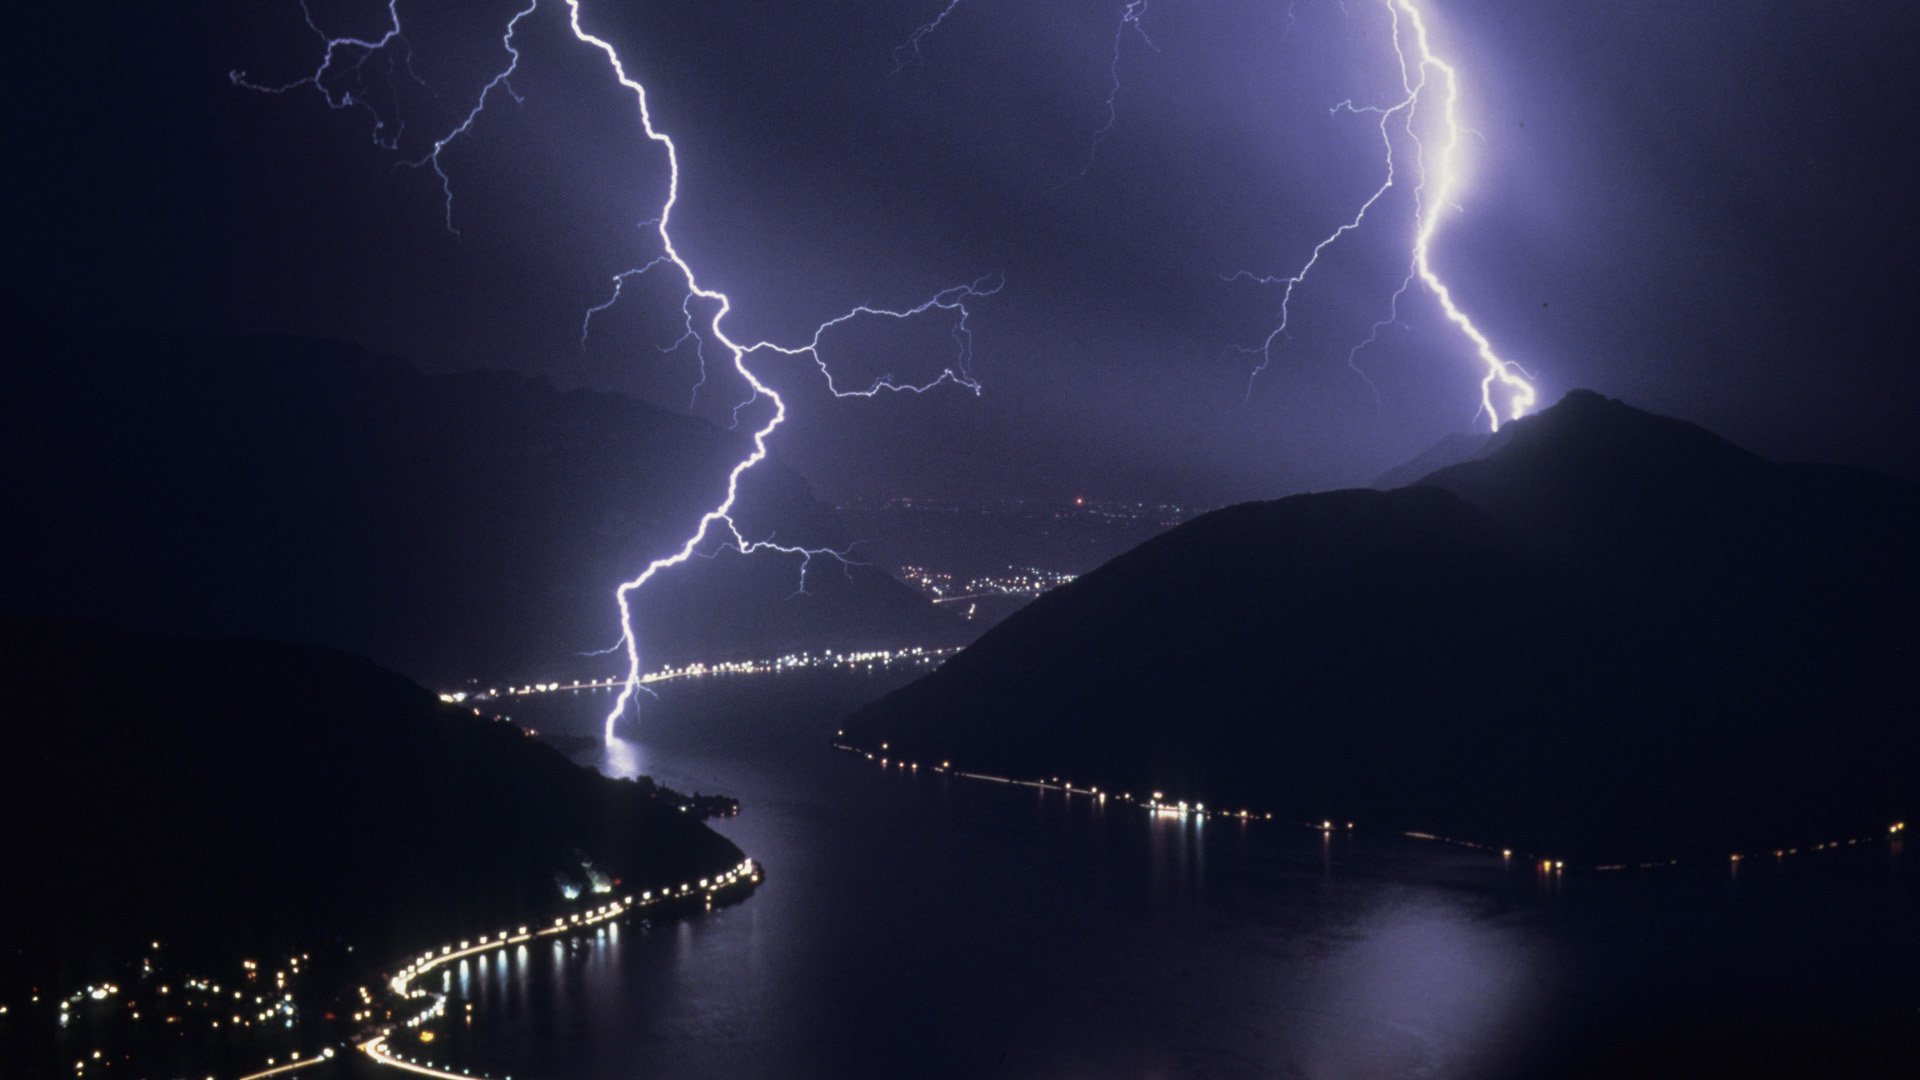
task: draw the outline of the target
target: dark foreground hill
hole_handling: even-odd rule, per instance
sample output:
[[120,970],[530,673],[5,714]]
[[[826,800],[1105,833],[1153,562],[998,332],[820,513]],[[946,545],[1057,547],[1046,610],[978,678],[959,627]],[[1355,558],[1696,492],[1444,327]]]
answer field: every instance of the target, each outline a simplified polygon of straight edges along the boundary
[[230,959],[347,943],[373,963],[452,935],[527,921],[564,905],[556,873],[583,880],[583,859],[635,890],[699,878],[738,865],[742,852],[644,783],[603,778],[509,725],[445,704],[399,675],[331,650],[264,642],[139,636],[81,623],[0,620],[0,684],[6,690],[4,746],[0,753],[0,858],[8,883],[0,908],[16,931],[6,946],[8,981],[40,978],[135,952],[129,945],[162,938],[173,952]]
[[1849,468],[1768,463],[1696,427],[1579,391],[1546,412],[1510,425],[1476,457],[1393,491],[1337,491],[1227,508],[1184,525],[1038,600],[934,673],[863,710],[846,724],[849,741],[1002,775],[1052,777],[1318,821],[1324,818],[1457,836],[1546,856],[1593,861],[1729,854],[1882,832],[1920,807],[1920,629],[1916,628],[1920,500],[1911,484]]
[[[557,390],[543,380],[495,370],[433,376],[346,344],[287,338],[194,338],[29,328],[19,336],[0,429],[10,485],[9,557],[0,566],[0,609],[90,618],[162,631],[308,641],[345,649],[442,686],[469,676],[535,680],[610,673],[609,662],[578,657],[618,640],[612,587],[678,545],[722,493],[727,469],[747,452],[741,436],[615,394]],[[639,620],[647,663],[773,655],[790,649],[954,643],[965,628],[880,571],[819,561],[798,596],[798,561],[786,556],[720,556],[662,575],[648,588]],[[744,480],[741,525],[750,537],[838,548],[850,540],[842,524],[798,476],[769,462]]]

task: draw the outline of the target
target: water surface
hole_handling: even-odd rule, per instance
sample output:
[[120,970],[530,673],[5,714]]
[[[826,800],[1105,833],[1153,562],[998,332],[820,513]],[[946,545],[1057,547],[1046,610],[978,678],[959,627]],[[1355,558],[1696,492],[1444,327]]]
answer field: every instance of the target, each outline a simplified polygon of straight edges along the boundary
[[1912,1073],[1920,982],[1920,889],[1911,859],[1889,844],[1765,865],[1551,878],[1479,853],[1365,831],[1331,836],[1285,824],[1181,824],[1079,797],[879,768],[827,745],[838,718],[901,676],[798,673],[668,684],[613,753],[593,741],[608,697],[590,693],[516,706],[516,715],[607,772],[651,774],[673,788],[738,795],[744,812],[717,825],[766,868],[766,884],[748,900],[681,923],[618,926],[590,939],[499,955],[448,977],[474,1013],[433,1047],[435,1060],[514,1077],[1445,1077],[1690,1072],[1764,1066],[1770,1074]]

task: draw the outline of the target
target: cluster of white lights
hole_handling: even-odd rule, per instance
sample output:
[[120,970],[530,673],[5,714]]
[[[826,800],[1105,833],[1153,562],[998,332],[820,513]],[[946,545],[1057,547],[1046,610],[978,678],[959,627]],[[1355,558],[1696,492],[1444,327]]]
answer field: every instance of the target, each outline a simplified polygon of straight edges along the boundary
[[[63,1029],[117,1012],[116,1022],[140,1022],[151,1010],[154,1021],[166,1026],[184,1028],[199,1009],[207,1030],[233,1034],[271,1023],[278,1028],[293,1028],[300,1012],[288,985],[290,977],[297,977],[306,954],[291,955],[282,969],[273,971],[274,993],[223,986],[218,979],[192,976],[167,977],[155,964],[163,943],[154,940],[138,961],[137,984],[129,987],[113,981],[86,984],[62,997],[48,999],[58,1026]],[[74,1059],[74,1077],[120,1065],[134,1067],[132,1055],[111,1056],[97,1048]],[[262,964],[252,959],[240,962],[244,983],[263,979]],[[27,1009],[42,1004],[43,997],[37,990],[29,994]],[[12,1014],[12,1005],[0,1002],[0,1017]]]
[[[607,924],[639,908],[699,900],[710,910],[716,898],[730,890],[761,882],[762,872],[750,858],[718,874],[651,889],[553,920],[552,925],[535,930],[525,925],[478,939],[471,938],[420,953],[386,983],[400,1004],[413,1003],[418,1007],[401,1025],[418,1031],[422,1041],[432,1041],[429,1023],[446,1015],[448,997],[415,985],[421,977],[449,963],[544,937],[556,937]],[[299,1013],[287,981],[301,973],[301,962],[311,957],[301,954],[291,957],[283,969],[271,972],[275,993],[249,992],[211,978],[187,977],[174,982],[163,982],[151,990],[155,998],[176,1001],[185,1008],[202,1007],[217,1013],[209,1027],[221,1028],[229,1013],[233,1028],[251,1027],[265,1021],[283,1019],[289,1028]],[[395,1029],[390,1026],[357,1045],[374,1062],[422,1075],[470,1080],[482,1074],[446,1069],[394,1053],[387,1043]],[[269,1056],[260,1070],[240,1076],[237,1080],[259,1080],[321,1065],[335,1057],[335,1047],[325,1047],[310,1055],[294,1050],[283,1060]],[[118,983],[89,984],[56,1001],[60,1024],[66,1027],[74,1010],[88,1003],[117,1003],[124,991]],[[355,1023],[372,1022],[380,1010],[374,995],[365,985],[357,988],[362,1007],[350,1015]],[[87,1056],[75,1060],[75,1076],[116,1064],[97,1049]],[[244,959],[240,966],[248,983],[263,979],[262,964]],[[129,995],[125,1001],[136,1021],[140,1016],[137,1002]],[[154,970],[150,956],[141,963],[144,976],[153,977]],[[182,1017],[169,1014],[167,1024],[178,1024]],[[42,996],[35,991],[29,1003],[39,1005]],[[9,1015],[9,1006],[0,1003],[0,1016]]]
[[937,574],[911,567],[902,570],[908,573],[910,582],[918,585],[933,597],[933,603],[948,603],[994,596],[1035,596],[1075,580],[1076,574],[1032,568],[1010,568],[1008,573],[984,575],[971,579],[956,588],[952,584],[951,575]]
[[1060,519],[1082,516],[1098,517],[1118,522],[1152,522],[1163,527],[1174,527],[1199,512],[1192,508],[1169,504],[1155,504],[1137,501],[1099,501],[1089,502],[1083,498],[1075,498],[1071,510],[1058,511],[1054,516]]
[[953,574],[911,565],[901,565],[900,570],[901,576],[907,583],[936,598],[947,596],[954,591]]

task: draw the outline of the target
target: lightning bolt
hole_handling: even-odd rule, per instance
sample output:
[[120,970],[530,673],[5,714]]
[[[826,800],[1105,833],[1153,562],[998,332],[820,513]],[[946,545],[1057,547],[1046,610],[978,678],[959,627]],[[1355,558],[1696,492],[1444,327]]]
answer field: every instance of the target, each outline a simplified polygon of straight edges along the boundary
[[904,42],[894,50],[895,65],[892,73],[897,76],[908,64],[919,61],[922,57],[920,47],[923,39],[933,34],[966,0],[949,0],[945,7],[931,20],[918,26]]
[[[1446,207],[1456,207],[1460,145],[1465,130],[1458,115],[1459,83],[1457,70],[1433,50],[1422,10],[1415,0],[1382,0],[1391,24],[1391,43],[1399,73],[1401,97],[1387,106],[1360,105],[1348,99],[1330,108],[1329,113],[1376,116],[1385,175],[1354,212],[1314,245],[1303,264],[1289,275],[1258,274],[1244,270],[1222,277],[1228,281],[1248,281],[1282,289],[1277,321],[1259,345],[1236,350],[1260,357],[1248,376],[1245,397],[1250,400],[1256,381],[1274,362],[1276,350],[1288,336],[1295,292],[1315,270],[1324,254],[1346,236],[1362,228],[1373,211],[1401,181],[1394,132],[1402,131],[1415,150],[1414,225],[1408,248],[1407,273],[1389,300],[1388,313],[1347,353],[1347,365],[1379,396],[1379,389],[1358,363],[1359,354],[1378,340],[1383,329],[1399,323],[1401,303],[1416,281],[1435,299],[1447,319],[1469,340],[1484,367],[1479,410],[1496,431],[1503,419],[1518,419],[1536,404],[1537,393],[1523,368],[1499,355],[1491,341],[1464,310],[1434,264],[1433,247]],[[1117,125],[1124,44],[1131,33],[1157,52],[1160,48],[1142,26],[1151,0],[1126,0],[1116,20],[1109,57],[1109,79],[1102,123],[1094,130],[1079,177],[1084,177],[1096,162],[1102,143]],[[939,27],[963,0],[952,0],[934,19],[921,25],[896,51],[896,73],[908,59],[918,59],[920,42]],[[1420,129],[1431,109],[1427,95],[1438,84],[1440,143],[1431,159]],[[1282,41],[1290,36],[1296,22],[1296,0],[1288,0]],[[1343,0],[1338,5],[1343,15],[1350,15]]]
[[[1432,266],[1431,245],[1440,225],[1440,211],[1455,204],[1452,195],[1458,180],[1457,160],[1463,129],[1458,116],[1459,85],[1456,69],[1432,51],[1422,10],[1411,0],[1395,0],[1399,10],[1409,18],[1420,57],[1421,87],[1425,87],[1427,69],[1438,70],[1443,80],[1442,124],[1445,134],[1437,164],[1437,184],[1431,201],[1423,202],[1413,250],[1416,273],[1440,304],[1447,317],[1472,342],[1486,369],[1482,382],[1481,408],[1487,416],[1492,430],[1498,430],[1502,418],[1494,400],[1496,386],[1506,391],[1509,419],[1520,419],[1537,401],[1537,391],[1522,369],[1499,356],[1488,338],[1453,300],[1452,292]],[[1394,45],[1404,71],[1406,63],[1396,26]]]
[[1408,96],[1390,108],[1360,107],[1347,100],[1329,110],[1330,114],[1371,112],[1379,115],[1378,127],[1384,152],[1385,178],[1361,204],[1350,220],[1345,221],[1316,244],[1304,264],[1292,274],[1284,276],[1257,275],[1245,270],[1225,277],[1228,281],[1249,280],[1262,285],[1281,285],[1282,293],[1278,322],[1255,351],[1262,358],[1249,375],[1246,396],[1250,400],[1254,383],[1272,362],[1275,345],[1286,336],[1291,317],[1291,307],[1294,290],[1308,278],[1324,253],[1347,234],[1360,228],[1375,205],[1381,201],[1397,182],[1395,156],[1390,126],[1396,116],[1409,115],[1408,127],[1411,131],[1410,114],[1417,99],[1417,89],[1407,81],[1407,70],[1402,65],[1402,79]]
[[[451,181],[441,162],[441,153],[452,143],[468,133],[484,109],[488,99],[496,89],[504,87],[517,104],[524,100],[511,88],[510,78],[517,70],[522,57],[512,41],[521,19],[533,14],[540,0],[530,0],[527,7],[517,12],[507,23],[501,43],[510,57],[510,63],[482,87],[471,109],[458,125],[434,142],[431,149],[423,158],[407,163],[416,168],[430,165],[440,180],[444,199],[446,229],[458,235],[452,217],[453,195]],[[398,17],[396,13],[394,25],[398,26]]]
[[317,23],[305,0],[300,5],[306,25],[322,40],[324,47],[320,64],[303,78],[282,84],[255,83],[243,69],[232,69],[228,76],[233,85],[263,93],[284,94],[303,87],[313,87],[332,110],[365,108],[373,118],[372,137],[377,146],[394,150],[405,127],[396,125],[391,131],[366,82],[366,67],[375,57],[384,56],[389,81],[394,73],[394,58],[387,54],[390,46],[398,46],[401,65],[416,82],[421,81],[411,66],[411,47],[404,36],[395,0],[387,3],[388,27],[378,38],[328,35]]
[[[807,573],[816,557],[851,565],[847,552],[746,538],[734,517],[741,479],[769,456],[768,440],[787,418],[787,403],[746,361],[755,354],[810,358],[825,378],[829,392],[836,398],[868,398],[884,393],[924,393],[948,384],[981,394],[981,386],[970,373],[973,345],[970,302],[996,294],[1005,282],[996,274],[942,290],[916,306],[898,309],[862,304],[817,325],[808,341],[792,346],[764,340],[745,344],[728,337],[724,324],[734,302],[725,292],[704,285],[675,243],[671,221],[680,196],[679,150],[673,139],[654,125],[646,87],[631,76],[614,45],[583,27],[581,0],[564,0],[571,35],[604,58],[618,85],[633,95],[641,133],[664,152],[668,176],[667,192],[657,216],[642,225],[652,225],[661,251],[651,261],[615,275],[610,299],[589,309],[582,318],[583,345],[595,316],[618,303],[624,283],[651,270],[671,268],[683,282],[686,331],[667,352],[692,339],[700,346],[704,381],[704,339],[710,338],[728,354],[733,367],[752,392],[734,413],[763,397],[772,404],[769,416],[751,434],[751,451],[728,470],[723,493],[676,550],[652,560],[634,577],[621,583],[614,591],[621,638],[613,650],[625,655],[628,671],[603,727],[607,742],[615,741],[615,726],[643,687],[641,659],[634,627],[634,596],[659,574],[701,555],[715,533],[723,533],[720,544],[746,555],[771,551],[800,558],[799,592],[805,592]],[[836,382],[822,352],[825,337],[860,319],[906,320],[935,313],[951,316],[954,355],[937,377],[920,384],[882,375],[861,389],[842,389]],[[365,105],[375,116],[376,139],[384,146],[397,146],[398,130],[386,136],[388,121],[365,93],[334,88],[341,76],[350,74],[364,88],[364,66],[396,43],[410,57],[393,0],[387,6],[391,27],[379,38],[329,37],[302,4],[308,25],[326,42],[323,60],[311,75],[284,85],[255,84],[237,69],[229,75],[236,85],[275,94],[309,85],[321,93],[331,108]],[[511,62],[485,85],[466,116],[413,165],[431,165],[442,182],[448,228],[452,229],[452,185],[439,160],[443,150],[469,131],[497,87],[513,94],[509,81],[521,58],[512,38],[521,21],[543,2],[533,0],[507,23],[502,42]],[[704,336],[696,325],[695,306],[709,308]]]
[[[1090,138],[1086,158],[1076,175],[1063,182],[1061,186],[1087,174],[1096,162],[1101,145],[1118,123],[1118,98],[1123,86],[1121,70],[1124,43],[1130,32],[1157,53],[1161,47],[1144,31],[1143,20],[1148,11],[1150,0],[1125,0],[1115,24],[1109,61],[1109,86],[1103,104],[1104,118]],[[892,73],[898,75],[907,65],[921,60],[921,45],[924,39],[935,32],[967,0],[951,0],[933,19],[918,26],[894,52],[895,65]]]
[[1105,119],[1093,134],[1089,147],[1087,159],[1080,172],[1083,177],[1094,165],[1101,144],[1117,124],[1117,100],[1122,88],[1120,69],[1124,41],[1130,31],[1155,52],[1161,52],[1160,48],[1145,31],[1142,22],[1148,10],[1149,0],[1128,0],[1121,10],[1113,36],[1109,67],[1109,88],[1104,103]]
[[[1402,96],[1388,106],[1360,106],[1349,100],[1334,106],[1329,112],[1377,115],[1385,165],[1385,177],[1354,214],[1316,244],[1302,266],[1290,275],[1274,276],[1241,271],[1226,278],[1282,287],[1278,323],[1258,347],[1246,350],[1262,357],[1249,376],[1247,393],[1250,398],[1254,382],[1272,362],[1276,344],[1286,336],[1294,291],[1313,272],[1323,253],[1348,234],[1362,227],[1369,213],[1398,183],[1393,131],[1396,121],[1416,150],[1414,231],[1409,246],[1407,275],[1390,300],[1388,317],[1375,323],[1368,337],[1350,350],[1347,363],[1365,379],[1357,364],[1358,353],[1378,339],[1381,329],[1398,322],[1400,302],[1416,280],[1433,296],[1447,319],[1468,339],[1484,367],[1479,410],[1497,432],[1502,420],[1522,417],[1537,402],[1537,392],[1522,368],[1500,356],[1489,339],[1457,303],[1452,291],[1434,266],[1432,250],[1446,207],[1458,207],[1453,197],[1459,181],[1459,151],[1464,129],[1459,117],[1459,83],[1457,70],[1433,50],[1423,14],[1415,0],[1383,0],[1391,21],[1391,45],[1398,65]],[[1431,160],[1419,127],[1428,92],[1438,82],[1440,144]],[[1497,393],[1504,398],[1504,411],[1495,399]],[[1411,35],[1413,53],[1410,57],[1406,39]]]

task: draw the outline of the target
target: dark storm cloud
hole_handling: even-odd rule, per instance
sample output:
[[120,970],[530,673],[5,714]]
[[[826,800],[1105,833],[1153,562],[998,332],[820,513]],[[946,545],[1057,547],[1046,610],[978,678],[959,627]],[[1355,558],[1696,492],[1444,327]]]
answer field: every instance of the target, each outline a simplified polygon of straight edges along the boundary
[[[1159,50],[1123,38],[1117,125],[1095,150],[1119,3],[968,0],[896,75],[891,51],[940,4],[587,3],[588,17],[651,86],[656,119],[681,145],[684,186],[675,232],[706,280],[735,294],[738,336],[792,339],[854,302],[908,303],[986,271],[1005,270],[1009,288],[976,315],[983,395],[840,403],[774,363],[768,377],[797,396],[777,452],[830,490],[1087,492],[1211,502],[1362,479],[1471,420],[1479,369],[1425,300],[1359,359],[1380,396],[1345,366],[1403,273],[1410,204],[1391,198],[1297,293],[1294,333],[1244,402],[1249,359],[1229,349],[1265,337],[1278,293],[1219,281],[1222,271],[1287,272],[1379,182],[1382,160],[1366,119],[1328,114],[1338,100],[1383,101],[1394,87],[1383,12],[1369,1],[1276,3],[1157,1],[1143,23]],[[1461,213],[1448,217],[1435,255],[1465,304],[1505,351],[1536,372],[1549,397],[1580,384],[1700,420],[1775,456],[1841,458],[1912,472],[1912,139],[1893,104],[1912,100],[1912,13],[1884,5],[1543,5],[1510,0],[1428,0],[1440,48],[1460,65],[1473,139]],[[444,231],[437,180],[370,145],[366,115],[325,110],[314,96],[260,97],[227,85],[228,68],[297,79],[317,57],[294,4],[36,14],[18,146],[45,156],[25,182],[22,257],[37,269],[28,304],[88,321],[285,330],[353,338],[433,367],[503,364],[685,405],[694,358],[659,354],[680,320],[672,296],[640,289],[579,348],[579,318],[618,270],[645,262],[664,171],[602,65],[564,34],[553,7],[527,26],[517,105],[504,97],[446,157],[460,236]],[[406,153],[421,154],[504,58],[496,38],[514,6],[403,7],[426,92],[402,82]],[[901,339],[891,359],[859,332],[844,337],[839,363],[911,373],[917,351],[945,344],[939,333]],[[379,4],[316,4],[315,16],[345,32],[377,29]],[[723,423],[738,387],[715,378],[698,411]]]

